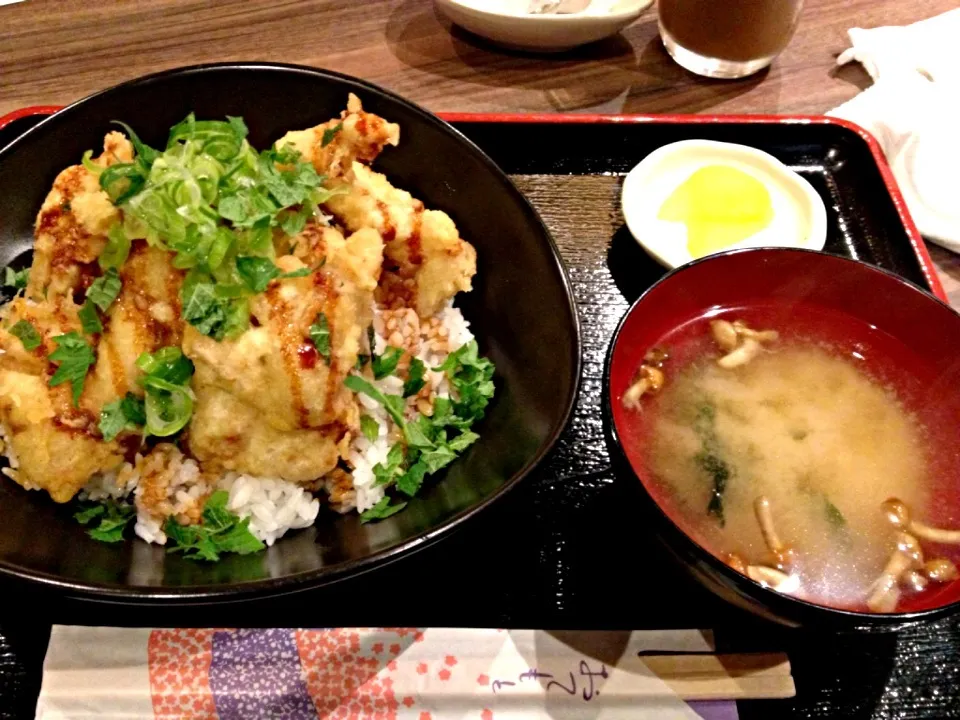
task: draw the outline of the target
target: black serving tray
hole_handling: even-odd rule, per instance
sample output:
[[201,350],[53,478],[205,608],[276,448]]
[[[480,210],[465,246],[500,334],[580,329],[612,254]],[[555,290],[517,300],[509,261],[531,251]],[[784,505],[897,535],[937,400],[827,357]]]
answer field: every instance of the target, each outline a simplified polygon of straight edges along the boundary
[[[50,624],[173,626],[462,626],[602,629],[713,628],[720,649],[787,650],[792,663],[798,696],[789,700],[739,702],[742,718],[960,718],[960,621],[949,619],[882,634],[837,636],[811,628],[794,630],[768,624],[722,603],[665,560],[639,518],[635,480],[615,474],[602,418],[603,364],[613,330],[631,302],[663,272],[628,235],[618,206],[621,177],[651,150],[674,140],[702,138],[746,143],[770,152],[808,179],[827,203],[829,227],[826,251],[862,260],[895,272],[928,291],[943,297],[933,267],[874,141],[856,127],[824,118],[635,117],[458,115],[447,117],[507,171],[541,213],[569,267],[583,325],[584,375],[575,416],[556,448],[538,470],[507,497],[441,543],[368,574],[323,588],[271,600],[186,608],[135,608],[56,597],[15,586],[4,590],[0,620],[0,718],[32,718]],[[28,110],[0,122],[0,148],[44,117]]]

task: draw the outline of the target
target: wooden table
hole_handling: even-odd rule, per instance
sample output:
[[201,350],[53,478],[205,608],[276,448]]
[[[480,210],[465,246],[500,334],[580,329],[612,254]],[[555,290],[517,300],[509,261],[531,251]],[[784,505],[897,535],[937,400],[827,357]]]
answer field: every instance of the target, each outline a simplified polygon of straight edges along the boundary
[[[709,81],[693,76],[671,62],[658,40],[654,9],[619,36],[569,54],[545,58],[500,51],[438,17],[429,0],[230,0],[214,2],[203,0],[30,0],[0,8],[0,114],[27,105],[64,104],[121,81],[170,67],[227,60],[270,60],[319,66],[359,76],[389,88],[435,111],[821,113],[854,96],[871,82],[859,65],[835,68],[835,56],[847,46],[845,32],[849,27],[907,23],[957,7],[957,0],[808,0],[797,35],[770,71],[739,82]],[[935,247],[931,250],[953,304],[960,308],[960,258]]]

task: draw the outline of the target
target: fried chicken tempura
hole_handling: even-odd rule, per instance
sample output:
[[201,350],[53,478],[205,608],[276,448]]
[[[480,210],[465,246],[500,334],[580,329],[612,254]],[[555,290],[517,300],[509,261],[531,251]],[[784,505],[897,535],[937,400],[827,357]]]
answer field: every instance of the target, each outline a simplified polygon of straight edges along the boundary
[[[405,191],[394,187],[384,175],[375,172],[368,167],[386,145],[398,145],[399,128],[376,115],[363,111],[359,98],[350,94],[347,109],[338,120],[333,120],[308,130],[288,133],[277,144],[277,148],[291,144],[313,163],[318,172],[326,176],[326,186],[342,193],[331,198],[325,206],[347,230],[353,232],[370,227],[381,234],[385,243],[385,269],[397,277],[385,278],[387,286],[405,294],[404,304],[415,308],[421,316],[435,315],[456,293],[470,291],[472,278],[476,271],[476,252],[472,245],[461,238],[452,220],[444,212],[425,209],[423,203]],[[325,136],[329,143],[323,146]]]
[[329,180],[336,180],[349,173],[353,163],[357,161],[368,164],[374,161],[386,145],[396,146],[399,141],[399,126],[371,113],[363,111],[359,98],[351,93],[348,98],[347,108],[340,117],[306,130],[289,132],[276,143],[277,149],[291,145],[322,174]]
[[476,250],[461,238],[453,221],[442,211],[426,210],[423,204],[405,191],[393,187],[386,177],[358,163],[354,163],[346,193],[330,198],[327,207],[347,229],[354,231],[364,228],[375,228],[385,239],[385,268],[404,280],[413,279],[413,296],[407,300],[423,318],[438,313],[456,293],[470,291],[472,278],[476,271]]
[[[120,219],[120,212],[110,201],[109,197],[100,187],[97,175],[81,165],[74,165],[62,171],[57,177],[42,206],[36,221],[34,257],[26,296],[35,299],[49,298],[70,294],[84,289],[93,276],[99,275],[99,269],[91,266],[97,259],[107,242],[106,234],[109,228]],[[111,132],[105,137],[103,154],[93,162],[104,168],[118,162],[131,162],[133,150],[129,141],[120,132]]]

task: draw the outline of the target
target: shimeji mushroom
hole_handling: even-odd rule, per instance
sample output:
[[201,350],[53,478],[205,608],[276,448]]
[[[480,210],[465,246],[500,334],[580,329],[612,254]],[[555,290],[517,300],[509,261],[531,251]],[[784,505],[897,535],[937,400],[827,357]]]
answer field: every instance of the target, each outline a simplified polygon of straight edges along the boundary
[[[789,572],[793,564],[793,551],[782,543],[776,531],[773,521],[770,503],[766,497],[760,495],[755,502],[755,511],[765,543],[770,551],[776,559],[777,568],[761,565],[747,565],[744,573],[753,580],[764,586],[769,587],[779,592],[788,594],[796,592],[800,587],[800,580],[798,575]],[[730,556],[728,563],[735,567],[731,561],[734,556]],[[742,561],[737,557],[737,561],[742,565]]]
[[934,542],[945,544],[960,544],[960,531],[933,527],[912,518],[908,506],[897,498],[890,498],[882,504],[882,508],[889,521],[896,527],[908,530],[917,537]]
[[921,592],[927,588],[930,581],[928,577],[922,573],[916,570],[909,570],[901,575],[900,580],[901,586],[915,592]]
[[751,361],[759,354],[762,349],[761,345],[758,341],[751,338],[746,338],[732,351],[717,360],[717,364],[724,369],[733,369],[745,365]]
[[757,331],[750,328],[741,321],[737,320],[732,323],[733,328],[738,335],[745,338],[753,339],[759,342],[763,343],[776,342],[779,338],[779,333],[774,330],[769,330]]
[[623,406],[629,409],[638,409],[640,406],[640,400],[643,395],[659,391],[664,382],[664,375],[661,369],[645,365],[641,365],[638,375],[638,379],[628,388],[623,397]]
[[788,594],[796,592],[800,587],[800,583],[799,576],[792,574],[788,574],[774,568],[760,565],[749,565],[746,569],[746,575],[751,579],[765,587],[768,587],[781,593]]
[[723,320],[713,320],[711,324],[711,331],[716,344],[727,353],[717,361],[718,365],[725,369],[732,369],[746,364],[756,357],[762,349],[762,344],[776,341],[780,334],[773,330],[757,331],[750,328],[741,321],[730,322]]
[[873,584],[871,592],[866,602],[867,607],[874,612],[888,613],[895,609],[900,597],[899,581],[902,575],[911,568],[913,561],[900,547],[899,541],[898,546],[889,559],[881,574]]
[[746,575],[747,573],[747,564],[739,554],[735,553],[729,553],[726,561],[728,566],[740,573]]
[[882,503],[882,509],[888,520],[893,526],[901,530],[909,530],[910,534],[901,532],[898,538],[898,552],[908,557],[913,567],[901,577],[901,583],[917,591],[921,591],[927,587],[929,581],[940,583],[949,582],[960,577],[954,563],[944,558],[925,560],[917,538],[944,544],[960,544],[960,531],[933,527],[912,518],[910,511],[906,504],[897,498],[890,498]]
[[792,549],[782,543],[775,529],[770,502],[765,496],[759,496],[754,503],[755,514],[766,545],[776,560],[776,566],[780,571],[788,572],[794,564],[794,553]]
[[924,564],[923,570],[925,574],[931,581],[940,583],[952,581],[958,578],[958,571],[954,563],[949,560],[942,558],[927,560]]
[[736,348],[739,342],[738,334],[733,324],[724,320],[713,320],[710,325],[713,337],[718,346],[726,352],[730,352]]
[[665,381],[665,377],[661,368],[670,356],[666,351],[658,348],[654,348],[647,352],[644,358],[644,362],[640,367],[637,378],[625,393],[622,400],[624,407],[631,409],[639,409],[641,397],[647,394],[659,392]]

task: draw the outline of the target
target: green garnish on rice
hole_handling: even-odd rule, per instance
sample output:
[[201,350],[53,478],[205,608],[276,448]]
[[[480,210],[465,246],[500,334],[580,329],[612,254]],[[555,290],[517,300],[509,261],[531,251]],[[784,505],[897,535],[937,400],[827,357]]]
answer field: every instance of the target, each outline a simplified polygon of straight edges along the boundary
[[74,517],[80,524],[90,526],[87,530],[88,535],[98,541],[110,543],[121,542],[124,538],[124,532],[130,521],[134,519],[136,513],[134,507],[130,504],[110,499],[97,503],[81,503],[81,509],[74,513]]
[[[412,421],[404,418],[405,399],[400,396],[383,393],[367,380],[357,375],[350,375],[344,383],[355,392],[362,393],[381,404],[403,433],[404,440],[392,446],[385,461],[374,466],[375,485],[394,489],[404,496],[413,497],[420,489],[425,478],[447,466],[480,437],[469,429],[477,421],[483,418],[487,406],[494,393],[493,375],[495,368],[491,361],[479,356],[476,340],[471,340],[449,356],[435,371],[444,373],[457,394],[454,399],[439,397],[435,399],[432,415],[418,414]],[[361,514],[361,522],[383,519],[400,510],[406,503],[396,505],[386,495],[378,503]],[[417,380],[422,380],[425,369],[416,372]],[[411,364],[411,379],[415,373]]]
[[249,518],[240,518],[226,508],[229,497],[227,491],[219,490],[210,495],[205,504],[202,513],[202,523],[197,525],[181,525],[172,517],[168,518],[163,528],[171,545],[168,549],[167,553],[182,552],[186,558],[213,562],[219,560],[222,553],[233,553],[244,555],[260,551],[265,547],[264,543],[254,536],[249,529]]

